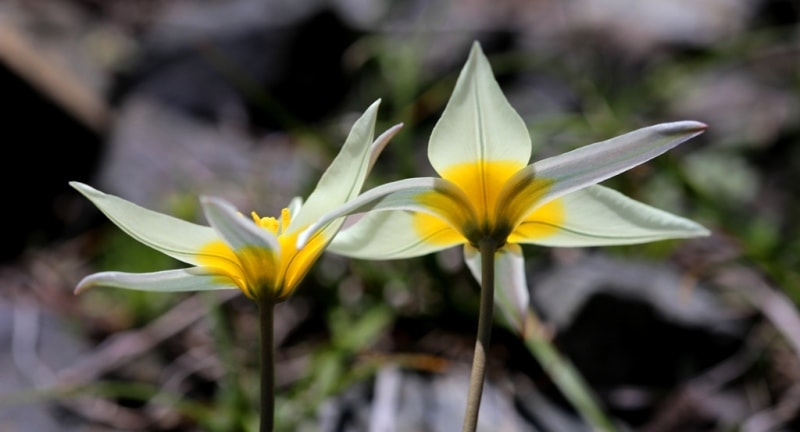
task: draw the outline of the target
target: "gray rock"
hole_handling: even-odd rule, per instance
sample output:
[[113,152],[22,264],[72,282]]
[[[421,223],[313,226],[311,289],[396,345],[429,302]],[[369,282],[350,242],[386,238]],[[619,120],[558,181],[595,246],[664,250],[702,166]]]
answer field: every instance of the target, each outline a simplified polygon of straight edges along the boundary
[[52,395],[52,386],[55,381],[54,371],[58,370],[75,361],[85,349],[85,344],[69,333],[63,322],[33,305],[10,304],[0,301],[0,401],[0,430],[8,432],[68,432],[85,430],[85,424],[78,417],[69,415],[66,411],[59,411],[56,403],[42,403],[34,397],[33,403],[25,403],[25,398],[36,394],[46,398]]
[[[455,367],[440,374],[420,374],[394,367],[384,367],[377,373],[372,391],[372,399],[368,400],[368,388],[352,389],[329,401],[320,413],[320,431],[331,432],[449,432],[460,429],[463,419],[469,381],[469,370],[465,367]],[[484,386],[477,430],[481,432],[535,432],[539,430],[516,409],[515,396],[508,386],[500,386],[488,379]]]
[[587,300],[596,294],[603,293],[644,302],[652,307],[666,319],[681,325],[701,327],[729,335],[737,334],[742,330],[738,323],[738,317],[720,301],[718,297],[702,285],[692,286],[690,293],[685,291],[687,280],[675,268],[659,263],[615,259],[602,254],[585,255],[574,262],[556,268],[541,277],[532,284],[532,302],[549,323],[560,329],[568,327]]

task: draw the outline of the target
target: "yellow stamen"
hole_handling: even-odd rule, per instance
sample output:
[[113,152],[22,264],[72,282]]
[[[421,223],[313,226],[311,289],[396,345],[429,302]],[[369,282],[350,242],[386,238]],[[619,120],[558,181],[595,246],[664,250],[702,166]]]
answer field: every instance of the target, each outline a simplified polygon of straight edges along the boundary
[[281,212],[280,221],[280,226],[281,224],[280,231],[281,233],[285,232],[288,228],[291,221],[291,214],[289,209],[287,208],[283,208]]
[[313,236],[307,245],[301,250],[296,250],[296,239],[302,229],[287,232],[291,219],[290,210],[283,208],[279,219],[272,217],[260,217],[255,211],[251,212],[252,219],[258,226],[268,231],[277,237],[279,250],[271,250],[249,246],[235,251],[221,240],[211,242],[201,250],[198,257],[202,266],[214,269],[223,277],[230,278],[249,298],[254,298],[267,292],[276,301],[285,299],[296,287],[322,252],[327,240],[323,235]]
[[280,224],[276,218],[272,217],[260,217],[254,210],[251,215],[255,223],[260,227],[267,230],[273,234],[278,235],[281,228]]

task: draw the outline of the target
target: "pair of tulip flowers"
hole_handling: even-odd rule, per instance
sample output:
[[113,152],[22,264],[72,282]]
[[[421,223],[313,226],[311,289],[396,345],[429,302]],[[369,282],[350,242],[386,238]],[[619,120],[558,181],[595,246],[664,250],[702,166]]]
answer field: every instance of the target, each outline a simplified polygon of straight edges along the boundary
[[[372,104],[353,126],[345,143],[306,201],[296,198],[276,217],[244,216],[221,198],[201,197],[202,210],[210,226],[203,226],[158,213],[77,182],[70,183],[127,234],[146,245],[190,265],[185,268],[146,273],[101,272],[86,276],[77,286],[76,293],[97,286],[164,292],[239,289],[250,299],[280,302],[292,293],[324,250],[359,259],[399,259],[419,256],[462,245],[466,263],[479,283],[481,278],[479,246],[483,241],[493,244],[497,305],[508,323],[521,329],[529,304],[521,243],[553,247],[581,247],[630,244],[707,235],[708,231],[697,223],[638,202],[598,183],[649,160],[706,130],[706,125],[693,120],[654,125],[530,164],[532,145],[525,123],[505,98],[480,47],[475,42],[443,114],[431,133],[428,150],[429,161],[440,177],[411,178],[391,182],[361,193],[362,186],[379,153],[400,128],[399,124],[373,139],[379,101]],[[358,219],[343,228],[346,217],[357,215]]]

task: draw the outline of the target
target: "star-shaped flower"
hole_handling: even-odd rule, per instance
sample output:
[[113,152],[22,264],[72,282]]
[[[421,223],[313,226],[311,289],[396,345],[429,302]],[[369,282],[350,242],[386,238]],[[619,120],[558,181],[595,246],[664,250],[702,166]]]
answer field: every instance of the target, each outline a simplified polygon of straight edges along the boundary
[[346,256],[367,259],[395,259],[415,257],[463,244],[465,261],[479,282],[481,278],[479,244],[490,241],[494,248],[495,276],[498,303],[508,322],[521,330],[527,311],[529,299],[520,244],[575,247],[629,244],[708,235],[705,228],[692,221],[649,206],[597,184],[659,155],[704,131],[707,125],[694,121],[681,121],[654,125],[530,164],[532,146],[526,125],[504,96],[479,45],[475,43],[442,116],[433,129],[428,148],[428,158],[440,177],[410,178],[378,186],[321,217],[298,238],[301,247],[311,240],[316,229],[344,216],[368,212],[353,225],[341,231],[330,245],[329,251]]
[[[267,296],[273,302],[281,301],[292,293],[342,225],[342,220],[314,224],[320,216],[345,203],[359,193],[366,177],[379,153],[402,125],[392,127],[373,142],[373,137],[379,101],[375,101],[355,123],[344,145],[305,203],[299,197],[294,199],[278,218],[262,217],[253,212],[250,219],[237,212],[233,206],[220,198],[201,197],[201,206],[210,226],[203,226],[146,209],[118,197],[106,194],[79,182],[69,183],[89,199],[114,223],[134,239],[193,267],[147,273],[103,272],[90,275],[79,282],[76,293],[95,286],[104,286],[160,292],[240,289],[248,298],[257,299]],[[314,223],[313,232],[307,232],[308,245],[301,249],[296,247],[298,234]]]

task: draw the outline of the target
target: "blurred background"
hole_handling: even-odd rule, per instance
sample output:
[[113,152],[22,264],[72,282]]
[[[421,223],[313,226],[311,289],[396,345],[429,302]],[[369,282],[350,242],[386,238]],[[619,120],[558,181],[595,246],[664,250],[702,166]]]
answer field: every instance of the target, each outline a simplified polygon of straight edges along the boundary
[[[793,0],[673,0],[471,1],[306,0],[3,0],[0,4],[0,87],[5,166],[0,175],[7,188],[0,259],[0,431],[254,431],[257,424],[257,316],[254,304],[239,293],[158,294],[99,289],[75,297],[71,290],[84,275],[101,270],[155,271],[180,265],[127,237],[66,183],[76,179],[154,210],[202,223],[198,195],[222,196],[242,210],[275,215],[296,195],[307,195],[344,140],[355,118],[380,97],[379,132],[401,121],[406,125],[380,158],[366,185],[432,173],[426,155],[427,139],[448,98],[473,41],[480,41],[509,100],[528,124],[537,160],[654,123],[688,119],[706,122],[710,130],[665,155],[604,183],[636,199],[698,221],[714,233],[708,238],[620,247],[576,249],[525,248],[532,302],[557,347],[583,375],[608,415],[625,431],[800,431],[800,194],[800,4]],[[277,307],[278,431],[452,431],[461,423],[477,322],[478,287],[463,266],[458,248],[438,254],[404,261],[369,262],[324,255],[295,294]],[[489,374],[481,412],[481,431],[584,431],[587,427],[517,336],[497,325],[489,354]]]

